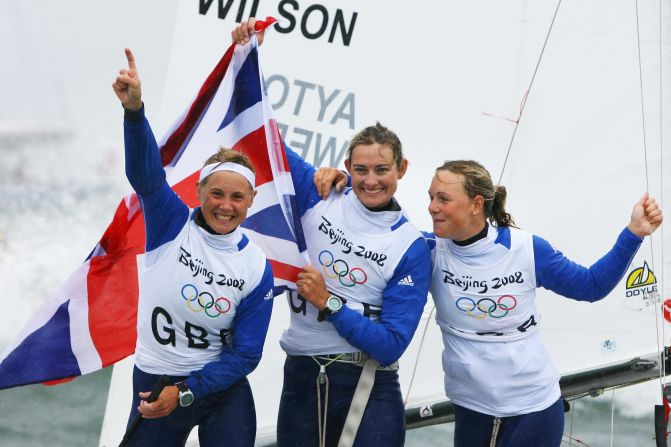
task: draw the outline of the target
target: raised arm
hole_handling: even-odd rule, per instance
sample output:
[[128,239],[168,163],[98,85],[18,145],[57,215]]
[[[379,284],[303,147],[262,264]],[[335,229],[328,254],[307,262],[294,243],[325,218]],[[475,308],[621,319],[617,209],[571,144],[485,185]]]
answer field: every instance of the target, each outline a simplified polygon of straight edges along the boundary
[[627,228],[636,235],[642,238],[650,235],[663,223],[663,214],[655,199],[646,192],[634,206],[632,211],[630,223]]
[[147,239],[145,248],[150,251],[176,236],[188,217],[188,208],[170,188],[166,181],[165,173],[163,169],[158,146],[151,128],[144,114],[141,90],[141,84],[134,56],[130,49],[124,49],[129,68],[121,69],[112,86],[125,111],[124,123],[125,161],[127,178],[140,199],[144,215]]
[[252,34],[256,34],[259,47],[262,43],[264,38],[264,31],[256,31],[255,29],[256,19],[252,17],[247,21],[242,21],[231,33],[232,39],[238,44],[242,45],[246,44],[249,40]]
[[135,111],[139,111],[142,106],[141,91],[141,83],[137,69],[135,58],[131,50],[126,47],[125,52],[128,64],[128,68],[119,70],[119,74],[112,85],[114,91],[125,109]]
[[577,300],[595,302],[607,296],[615,287],[626,272],[644,237],[653,233],[663,221],[663,215],[655,200],[646,193],[633,207],[630,223],[620,234],[616,242],[609,252],[588,268],[570,260],[540,237],[534,236],[533,241],[536,269],[537,285],[553,291],[561,295]]

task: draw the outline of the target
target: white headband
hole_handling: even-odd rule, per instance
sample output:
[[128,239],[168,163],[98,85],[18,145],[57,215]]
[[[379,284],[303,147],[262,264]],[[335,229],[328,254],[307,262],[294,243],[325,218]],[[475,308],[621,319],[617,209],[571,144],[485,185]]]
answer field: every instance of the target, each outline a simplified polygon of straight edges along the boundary
[[253,190],[255,186],[255,174],[251,170],[244,166],[236,163],[228,162],[220,162],[207,165],[200,170],[199,184],[207,177],[212,174],[219,171],[228,171],[237,173],[243,176],[250,184]]

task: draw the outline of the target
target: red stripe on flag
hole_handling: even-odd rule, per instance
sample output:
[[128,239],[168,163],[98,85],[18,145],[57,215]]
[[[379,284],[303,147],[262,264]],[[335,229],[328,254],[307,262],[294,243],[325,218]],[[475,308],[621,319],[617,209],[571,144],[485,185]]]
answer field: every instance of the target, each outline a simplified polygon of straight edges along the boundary
[[265,20],[258,20],[257,18],[255,25],[255,31],[258,32],[262,31],[269,27],[271,25],[277,22],[277,19],[271,16],[267,16]]
[[275,260],[268,259],[269,262],[273,271],[273,277],[278,278],[293,282],[297,282],[297,276],[302,270],[301,268],[288,264],[283,263]]
[[283,172],[289,172],[290,169],[286,153],[283,144],[281,134],[279,130],[279,127],[275,119],[270,119],[268,122],[269,127],[271,130],[272,136],[271,140],[273,145],[273,152],[281,158],[280,166],[277,167]]
[[265,128],[262,126],[256,130],[248,134],[238,141],[232,148],[233,149],[246,155],[249,157],[255,169],[256,179],[256,186],[262,185],[273,180],[272,171],[266,147],[266,141]]
[[139,290],[137,264],[137,255],[143,252],[143,248],[133,247],[119,254],[99,256],[91,259],[87,281],[89,313],[89,327],[92,340],[99,354],[103,368],[128,356],[134,352],[137,335],[136,331],[137,321],[137,311]]
[[89,329],[91,337],[101,359],[103,368],[126,357],[134,352],[136,336],[138,289],[137,255],[144,252],[145,242],[145,232],[142,213],[138,212],[129,220],[125,202],[121,201],[113,219],[99,243],[107,254],[91,258],[87,280],[89,316]]
[[198,181],[200,171],[196,171],[196,172],[185,178],[171,187],[173,189],[187,206],[191,208],[196,208],[201,206],[197,196],[197,190],[196,185]]
[[173,163],[175,157],[200,121],[201,117],[206,110],[209,103],[219,87],[222,80],[226,72],[233,55],[234,49],[236,44],[233,42],[202,86],[196,98],[193,102],[185,118],[177,129],[169,137],[161,149],[161,157],[163,166]]
[[70,377],[68,378],[60,379],[49,381],[42,382],[43,385],[48,386],[53,386],[69,382],[75,379],[75,377]]
[[143,222],[143,213],[137,212],[129,221],[128,216],[129,212],[123,199],[117,208],[111,223],[100,240],[99,245],[104,249],[107,254],[112,254],[121,252],[132,246],[145,248],[145,234]]

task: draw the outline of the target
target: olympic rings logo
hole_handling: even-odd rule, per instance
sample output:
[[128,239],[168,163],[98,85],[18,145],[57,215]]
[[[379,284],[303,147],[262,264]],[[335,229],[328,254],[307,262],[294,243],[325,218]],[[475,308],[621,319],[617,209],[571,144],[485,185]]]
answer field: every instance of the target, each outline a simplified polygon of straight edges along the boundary
[[215,318],[219,317],[221,315],[228,313],[231,308],[231,302],[228,298],[220,297],[216,299],[208,292],[203,292],[199,293],[197,288],[191,284],[187,284],[182,287],[181,292],[182,297],[185,301],[188,308],[194,312],[204,312],[208,317]]
[[[319,261],[322,265],[325,276],[332,279],[338,278],[339,282],[344,286],[348,287],[352,287],[358,284],[363,284],[367,282],[367,273],[362,269],[358,267],[350,269],[346,261],[339,259],[335,259],[334,255],[329,250],[323,250],[319,255]],[[330,267],[329,271],[326,269]]]
[[471,317],[478,319],[482,319],[488,316],[498,319],[506,316],[511,310],[515,308],[517,303],[516,298],[511,295],[503,295],[496,301],[490,298],[483,298],[478,300],[477,303],[472,299],[467,297],[461,297],[456,300],[455,304],[457,308]]

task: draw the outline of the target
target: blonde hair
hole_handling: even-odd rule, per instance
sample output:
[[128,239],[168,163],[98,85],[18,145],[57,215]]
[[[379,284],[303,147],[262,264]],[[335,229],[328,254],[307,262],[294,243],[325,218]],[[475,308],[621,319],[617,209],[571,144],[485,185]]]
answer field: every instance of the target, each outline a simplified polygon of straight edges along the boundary
[[485,216],[489,221],[499,227],[517,227],[512,216],[505,209],[505,204],[507,196],[507,192],[505,187],[501,185],[494,185],[490,174],[484,166],[477,162],[472,160],[455,160],[447,161],[436,169],[436,174],[443,169],[455,174],[461,174],[464,178],[464,189],[468,197],[472,199],[479,195],[483,197]]
[[[217,153],[210,156],[203,165],[204,166],[215,163],[224,163],[228,162],[241,165],[251,170],[255,175],[256,173],[255,168],[247,155],[228,148],[220,147]],[[209,177],[209,175],[198,184],[199,187],[205,186]]]

